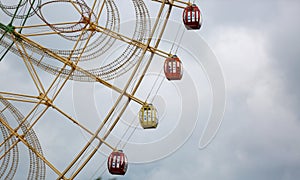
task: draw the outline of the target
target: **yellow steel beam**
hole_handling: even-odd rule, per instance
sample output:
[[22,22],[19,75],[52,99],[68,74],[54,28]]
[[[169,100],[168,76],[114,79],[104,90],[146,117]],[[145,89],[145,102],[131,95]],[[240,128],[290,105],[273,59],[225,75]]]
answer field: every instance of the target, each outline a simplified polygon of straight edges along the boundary
[[[55,59],[56,59],[65,64],[73,69],[77,70],[91,78],[107,87],[112,89],[119,93],[123,92],[122,91],[121,89],[113,85],[97,76],[82,68],[77,65],[72,61],[64,57],[58,55],[50,50],[35,42],[31,40],[25,36],[17,32],[16,32],[18,36],[20,36],[22,40],[39,49],[43,51]],[[128,93],[125,93],[125,97],[126,96],[130,98],[134,101],[142,105],[144,104],[144,102],[136,97],[132,96]]]

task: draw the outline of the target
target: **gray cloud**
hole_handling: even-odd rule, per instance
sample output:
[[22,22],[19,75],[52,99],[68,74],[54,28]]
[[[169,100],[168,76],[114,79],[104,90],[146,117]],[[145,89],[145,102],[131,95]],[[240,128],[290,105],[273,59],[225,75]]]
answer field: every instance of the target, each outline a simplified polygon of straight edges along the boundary
[[298,33],[300,32],[300,23],[294,17],[299,17],[300,13],[299,6],[300,8],[300,2],[298,1],[287,2],[282,2],[281,4],[282,10],[280,14],[277,19],[277,24],[275,21],[270,27],[270,33],[268,33],[269,43],[269,51],[274,61],[273,64],[278,70],[280,76],[284,82],[286,92],[290,97],[293,102],[292,107],[296,111],[300,104],[300,100],[299,93],[300,87],[298,82],[300,77],[298,67],[300,67],[299,56],[299,51],[300,37]]
[[300,126],[297,106],[299,102],[298,68],[299,46],[299,24],[295,19],[300,16],[299,2],[292,1],[229,1],[223,2],[217,1],[203,2],[204,18],[205,19],[203,28],[200,32],[208,41],[223,66],[227,84],[228,94],[227,108],[222,126],[216,138],[206,149],[199,151],[193,144],[197,138],[196,134],[181,149],[171,156],[156,163],[135,167],[139,171],[134,175],[130,175],[129,179],[145,176],[149,179],[165,178],[178,179],[232,179],[236,180],[245,179],[280,179],[285,180],[298,179],[300,163],[299,154],[300,144],[298,140],[300,136]]

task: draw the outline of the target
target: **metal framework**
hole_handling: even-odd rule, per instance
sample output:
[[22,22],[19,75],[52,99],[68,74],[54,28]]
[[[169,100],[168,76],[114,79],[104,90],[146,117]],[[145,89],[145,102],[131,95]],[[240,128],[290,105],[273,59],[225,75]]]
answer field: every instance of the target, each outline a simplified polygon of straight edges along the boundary
[[[160,8],[152,25],[147,7],[143,0],[131,0],[135,11],[135,26],[132,37],[120,33],[120,16],[117,3],[113,0],[19,0],[8,5],[0,2],[2,13],[12,20],[6,25],[0,21],[0,59],[5,64],[7,52],[11,52],[18,56],[24,63],[37,91],[37,94],[25,94],[14,92],[5,92],[0,90],[0,128],[2,135],[2,140],[0,148],[0,178],[12,179],[17,171],[19,155],[18,145],[21,143],[27,147],[29,152],[29,167],[27,179],[46,179],[46,165],[57,175],[57,179],[74,179],[85,167],[103,144],[113,150],[117,148],[108,142],[107,138],[122,116],[130,102],[134,101],[142,106],[148,103],[135,95],[155,55],[167,58],[172,55],[158,48],[173,7],[182,8],[192,3],[179,0],[151,0],[160,3]],[[57,98],[69,80],[100,83],[120,94],[107,114],[95,131],[90,130],[59,107],[56,102]],[[90,134],[90,138],[74,158],[62,171],[56,168],[44,155],[37,136],[32,128],[42,119],[49,108],[53,109],[84,131]],[[70,5],[80,17],[79,21],[69,22],[57,22],[53,23],[49,21],[43,9],[58,4]],[[87,69],[81,66],[80,62],[93,61],[100,57],[112,48],[116,40],[128,44],[122,54],[108,63],[92,69]],[[46,36],[56,37],[62,41],[69,41],[71,45],[69,49],[47,47],[42,41],[38,41],[39,37]],[[107,81],[119,77],[127,72],[131,74],[122,88],[116,86]],[[32,104],[31,110],[24,115],[12,104],[18,102]],[[39,69],[52,74],[53,78],[50,84],[46,86],[41,79],[42,74]],[[105,125],[109,126],[102,137],[100,135]],[[134,78],[136,78],[133,89],[129,90]],[[127,97],[126,103],[120,104],[123,97]],[[112,113],[118,114],[112,119]],[[116,112],[117,106],[121,110]],[[114,122],[108,125],[109,120]],[[137,72],[142,72],[138,77]],[[34,17],[36,21],[31,21]]]

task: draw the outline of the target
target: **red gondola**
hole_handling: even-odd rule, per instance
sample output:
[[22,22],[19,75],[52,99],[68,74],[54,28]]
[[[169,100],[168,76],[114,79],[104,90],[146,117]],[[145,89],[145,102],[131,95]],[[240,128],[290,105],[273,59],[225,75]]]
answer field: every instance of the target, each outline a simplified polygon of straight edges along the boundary
[[124,175],[126,173],[128,165],[128,161],[126,155],[121,151],[123,150],[118,150],[120,151],[116,151],[112,152],[108,158],[107,164],[109,172],[114,175]]
[[194,4],[190,6],[188,6],[184,9],[183,16],[183,21],[185,25],[185,26],[188,30],[195,29],[200,29],[200,28],[202,24],[202,18],[201,13],[198,7]]
[[174,54],[171,58],[167,58],[165,61],[164,66],[164,71],[165,75],[168,80],[180,80],[182,77],[183,73],[183,69],[182,64],[179,58],[175,55]]

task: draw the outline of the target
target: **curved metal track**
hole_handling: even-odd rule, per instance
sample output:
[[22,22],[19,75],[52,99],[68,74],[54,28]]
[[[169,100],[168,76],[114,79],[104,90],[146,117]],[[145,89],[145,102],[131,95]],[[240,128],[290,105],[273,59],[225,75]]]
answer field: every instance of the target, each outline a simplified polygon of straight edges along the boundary
[[[17,108],[16,108],[10,103],[1,96],[0,97],[0,102],[3,107],[0,111],[0,115],[1,121],[0,126],[2,134],[4,144],[1,145],[5,147],[1,155],[6,154],[3,158],[0,170],[0,178],[4,177],[4,179],[13,179],[17,169],[19,156],[18,150],[18,146],[13,146],[11,151],[10,149],[12,145],[19,142],[15,136],[11,135],[12,133],[7,127],[3,125],[3,121],[9,125],[13,120],[17,122],[18,125],[21,125],[21,129],[25,136],[24,136],[30,146],[37,150],[41,154],[43,154],[41,146],[35,133],[31,128],[28,132],[29,123],[27,121],[23,122],[24,117]],[[30,166],[27,179],[37,179],[35,180],[45,179],[45,163],[30,150],[28,148],[29,152],[29,157],[30,163],[29,161]],[[8,111],[11,115],[12,119],[7,120],[3,113],[4,111]],[[8,167],[9,169],[7,173]]]
[[[2,161],[0,169],[0,178],[9,179],[13,179],[17,169],[19,158],[18,146],[14,146],[10,151],[10,147],[12,143],[13,144],[17,142],[16,138],[14,137],[9,138],[9,132],[1,123],[0,127],[3,139],[8,139],[10,139],[5,142],[4,147],[3,149],[2,147],[2,152],[7,154],[2,158],[1,162]],[[7,123],[8,123],[6,118],[5,117],[1,112],[0,114],[0,118]]]
[[[122,54],[114,60],[113,60],[108,64],[94,69],[86,70],[89,72],[99,77],[104,80],[108,80],[113,79],[125,73],[132,68],[138,59],[141,52],[141,48],[131,44],[126,47],[126,48]],[[150,23],[149,13],[146,6],[142,0],[132,0],[135,9],[136,19],[136,26],[133,35],[132,39],[141,42],[145,42],[151,28]],[[101,35],[85,49],[85,53],[81,56],[80,60],[94,59],[104,53],[112,45],[115,40],[114,38],[106,36]],[[110,31],[119,31],[119,16],[117,7],[113,0],[107,0],[106,6],[108,11],[108,20],[106,24],[106,32],[110,34]],[[41,61],[32,56],[30,58],[35,65],[50,73],[55,75],[62,70],[61,68],[50,64],[45,61]],[[77,57],[82,51],[82,47],[74,51],[70,50],[58,50],[52,49],[51,51],[63,57],[68,57],[73,52],[72,60],[79,58]],[[94,79],[79,71],[75,70],[70,77],[71,80],[80,81],[94,81]],[[26,48],[27,49],[44,57],[52,58],[46,53],[44,51],[25,42],[23,42]],[[5,33],[5,39],[1,40],[1,45],[8,48],[10,44],[13,40],[11,36]],[[62,73],[62,77],[68,76],[72,70],[65,69]],[[17,48],[13,46],[10,51],[20,56],[21,56]],[[1,34],[3,34],[6,32],[0,30]],[[107,37],[108,41],[104,41]]]
[[[4,13],[11,17],[14,17],[18,19],[23,19],[27,17],[27,16],[30,17],[34,15],[35,15],[34,9],[35,10],[41,5],[41,1],[43,0],[20,0],[19,2],[17,1],[12,2],[14,3],[13,5],[9,5],[3,4],[0,0],[0,7]],[[18,9],[31,9],[34,11],[31,11],[28,15],[24,13],[22,14],[14,14],[14,10],[15,11]],[[12,3],[11,1],[10,3]]]

